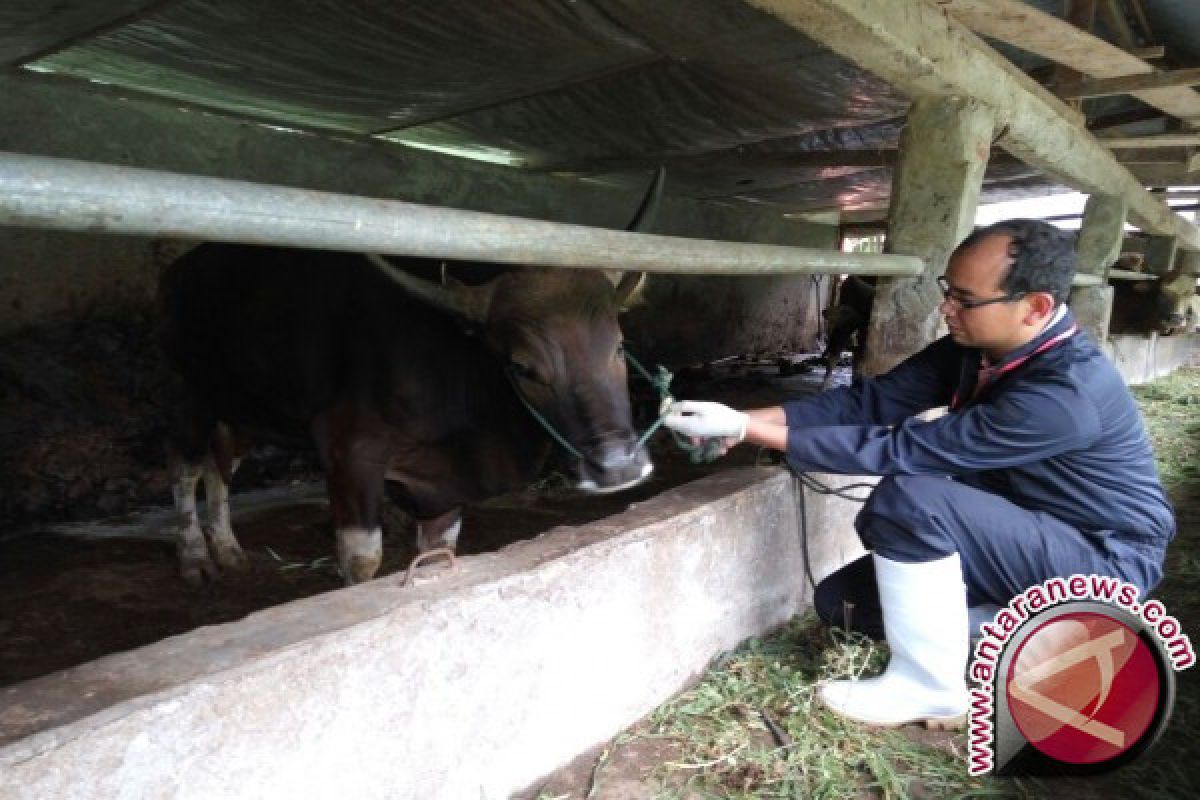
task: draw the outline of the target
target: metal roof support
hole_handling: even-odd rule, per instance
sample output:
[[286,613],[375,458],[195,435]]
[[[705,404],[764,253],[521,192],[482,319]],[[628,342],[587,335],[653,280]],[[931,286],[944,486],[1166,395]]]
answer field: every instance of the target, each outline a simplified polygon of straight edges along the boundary
[[924,271],[922,260],[911,256],[853,253],[785,246],[692,239],[636,233],[378,199],[62,159],[0,152],[0,224],[95,233],[166,236],[207,240],[573,268],[622,269],[674,274],[753,275],[834,273],[911,277]]
[[1130,222],[1151,233],[1178,236],[1182,247],[1200,251],[1200,228],[1171,212],[1161,201],[1151,196],[1105,147],[1080,125],[1069,108],[998,54],[984,42],[928,0],[744,0],[751,5],[771,13],[809,37],[880,77],[912,98],[955,95],[972,97],[994,109],[1000,145],[1022,160],[1081,192],[1123,196],[1129,204]]

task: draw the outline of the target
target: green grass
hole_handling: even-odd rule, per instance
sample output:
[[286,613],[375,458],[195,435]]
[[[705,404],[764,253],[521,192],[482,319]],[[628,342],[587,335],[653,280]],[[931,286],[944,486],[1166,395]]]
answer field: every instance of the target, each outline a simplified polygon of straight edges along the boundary
[[828,631],[807,614],[768,638],[755,639],[718,661],[698,685],[657,710],[630,737],[667,737],[681,747],[682,757],[658,767],[662,798],[819,798],[827,800],[865,797],[1022,797],[996,781],[971,778],[966,772],[961,747],[948,734],[941,743],[916,743],[898,731],[876,731],[842,720],[824,710],[814,698],[818,680],[876,672],[887,660],[884,650],[864,637]]
[[[814,798],[828,800],[871,797],[886,798],[1195,797],[1200,795],[1194,732],[1200,724],[1200,681],[1193,671],[1179,674],[1178,694],[1171,726],[1161,742],[1143,759],[1106,776],[1060,784],[1050,780],[978,779],[966,774],[964,733],[916,736],[911,730],[889,731],[871,729],[841,720],[823,710],[814,698],[817,681],[876,671],[886,660],[885,650],[862,637],[830,632],[808,615],[794,620],[780,632],[751,642],[718,660],[694,688],[676,697],[620,740],[662,736],[674,742],[682,756],[659,767],[656,774],[662,798]],[[1200,448],[1200,370],[1192,369],[1134,390],[1154,446],[1161,477],[1180,513],[1181,531],[1169,554],[1166,578],[1156,594],[1196,640],[1200,640],[1200,474],[1196,457]]]
[[1166,378],[1132,390],[1145,419],[1163,482],[1169,492],[1177,493],[1200,481],[1200,463],[1196,460],[1200,450],[1200,369],[1184,369]]

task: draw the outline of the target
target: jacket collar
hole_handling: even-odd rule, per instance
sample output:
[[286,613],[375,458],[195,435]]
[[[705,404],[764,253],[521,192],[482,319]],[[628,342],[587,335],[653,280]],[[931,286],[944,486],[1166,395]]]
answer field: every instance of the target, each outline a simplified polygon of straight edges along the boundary
[[1075,318],[1064,302],[1059,306],[1051,320],[1041,332],[1029,342],[1006,354],[995,363],[989,363],[985,354],[980,351],[981,364],[985,365],[991,369],[1001,369],[1017,361],[1022,361],[1041,348],[1050,340],[1062,335],[1076,326]]
[[951,410],[958,410],[974,402],[1002,377],[1020,368],[1023,363],[1043,351],[1053,348],[1069,339],[1077,330],[1076,320],[1064,304],[1059,308],[1041,333],[1028,343],[1007,354],[997,364],[986,364],[982,350],[967,351],[968,355],[964,358],[959,377],[959,384],[952,396],[949,406]]

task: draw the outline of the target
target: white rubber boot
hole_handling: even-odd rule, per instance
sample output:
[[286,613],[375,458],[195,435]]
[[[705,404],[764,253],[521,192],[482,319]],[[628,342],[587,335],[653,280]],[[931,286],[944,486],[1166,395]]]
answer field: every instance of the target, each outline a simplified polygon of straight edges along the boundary
[[835,681],[820,687],[821,701],[836,714],[862,723],[891,727],[920,721],[930,728],[951,729],[962,727],[969,703],[964,675],[968,654],[966,593],[958,553],[931,562],[906,564],[873,555],[887,641],[891,650],[891,659],[883,674],[872,679]]

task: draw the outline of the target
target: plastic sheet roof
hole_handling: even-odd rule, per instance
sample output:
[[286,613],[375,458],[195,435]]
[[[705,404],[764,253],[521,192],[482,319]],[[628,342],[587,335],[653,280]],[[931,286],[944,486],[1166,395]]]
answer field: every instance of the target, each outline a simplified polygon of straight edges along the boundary
[[[30,69],[115,85],[277,125],[373,138],[531,169],[597,174],[668,162],[674,192],[777,206],[784,211],[869,208],[885,206],[891,178],[889,151],[894,151],[907,101],[888,86],[740,0],[447,0],[84,0],[59,5],[36,0],[8,0],[0,10],[0,58]],[[1049,189],[1033,169],[1003,161],[988,168],[984,197],[992,201]],[[862,151],[851,165],[820,157],[832,151]]]

